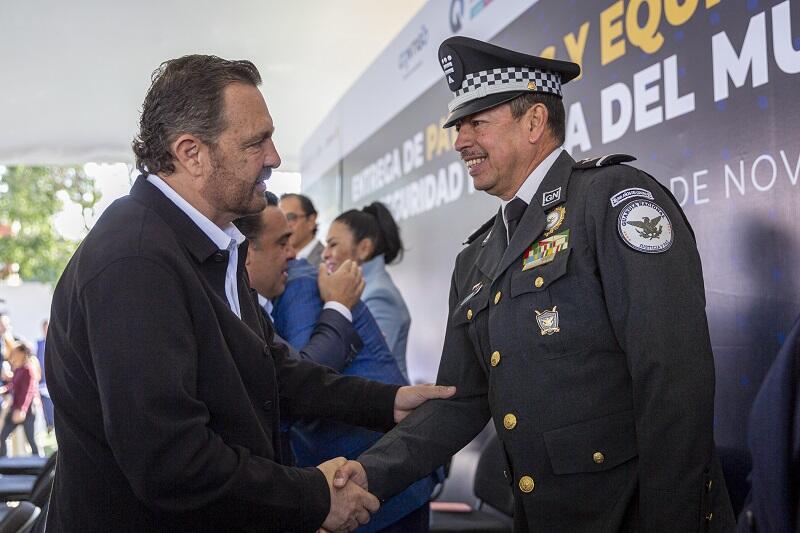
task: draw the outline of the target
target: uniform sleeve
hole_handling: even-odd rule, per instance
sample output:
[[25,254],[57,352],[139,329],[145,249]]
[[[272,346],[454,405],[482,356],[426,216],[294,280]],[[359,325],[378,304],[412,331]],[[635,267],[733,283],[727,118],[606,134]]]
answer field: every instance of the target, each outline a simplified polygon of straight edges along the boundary
[[[598,171],[589,187],[585,212],[589,243],[596,255],[605,299],[617,341],[626,355],[633,386],[633,400],[639,459],[639,510],[641,531],[698,531],[701,525],[701,502],[706,474],[711,462],[714,385],[714,367],[705,311],[705,295],[700,259],[691,230],[672,196],[646,174],[624,165]],[[644,190],[641,196],[612,205],[611,197],[628,189]],[[621,221],[645,222],[646,215],[651,226],[621,225]]]
[[[466,327],[453,328],[449,319],[437,381],[438,385],[453,385],[457,387],[456,395],[452,399],[428,401],[417,409],[358,458],[367,472],[370,492],[384,500],[400,492],[412,483],[430,473],[449,460],[451,456],[467,444],[483,429],[490,417],[487,395],[488,387],[485,376],[467,334]],[[449,298],[450,318],[458,302],[456,273],[454,272]]]
[[[243,510],[230,516],[230,528],[244,527],[256,517],[268,517],[287,529],[312,530],[318,528],[330,509],[329,491],[323,474],[315,468],[291,468],[251,454],[247,448],[229,444],[210,428],[210,414],[197,392],[198,361],[192,319],[186,305],[181,282],[157,262],[134,256],[114,262],[87,284],[80,297],[103,416],[104,429],[113,454],[136,496],[147,506],[159,512],[180,513],[215,505]],[[107,309],[119,309],[117,313],[108,313]]]

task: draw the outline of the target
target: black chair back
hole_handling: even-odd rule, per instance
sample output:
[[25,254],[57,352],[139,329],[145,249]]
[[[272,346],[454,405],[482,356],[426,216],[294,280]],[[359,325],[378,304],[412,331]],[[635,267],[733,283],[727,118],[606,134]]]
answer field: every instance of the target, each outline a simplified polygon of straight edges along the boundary
[[2,510],[2,519],[0,519],[0,533],[28,533],[40,515],[40,508],[31,503],[26,501],[21,501],[12,506],[7,503],[3,504],[5,506]]
[[28,500],[39,508],[43,509],[48,501],[52,487],[55,474],[57,459],[57,452],[54,452],[48,459],[44,467],[36,480]]
[[496,434],[492,434],[489,438],[482,449],[476,470],[474,482],[474,493],[481,501],[508,516],[513,516],[514,504],[512,489],[504,474],[506,466],[502,446]]

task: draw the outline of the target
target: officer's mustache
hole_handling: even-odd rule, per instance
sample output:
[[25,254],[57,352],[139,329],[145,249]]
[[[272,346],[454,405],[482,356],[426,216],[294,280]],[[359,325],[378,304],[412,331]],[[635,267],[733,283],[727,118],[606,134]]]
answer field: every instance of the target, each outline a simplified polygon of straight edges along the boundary
[[466,161],[472,159],[480,158],[484,158],[488,157],[488,154],[484,153],[476,152],[469,152],[463,151],[465,152],[460,152],[460,156],[463,161]]

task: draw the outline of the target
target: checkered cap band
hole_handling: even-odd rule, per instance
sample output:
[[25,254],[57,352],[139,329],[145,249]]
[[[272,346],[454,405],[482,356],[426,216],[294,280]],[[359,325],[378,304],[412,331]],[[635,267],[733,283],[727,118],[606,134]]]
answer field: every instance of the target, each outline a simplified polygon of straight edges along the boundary
[[506,67],[475,73],[466,74],[460,89],[454,93],[456,98],[478,90],[482,87],[487,88],[500,85],[516,85],[516,82],[535,82],[538,92],[545,92],[562,96],[561,89],[560,75],[553,72],[539,70],[534,68],[518,67]]

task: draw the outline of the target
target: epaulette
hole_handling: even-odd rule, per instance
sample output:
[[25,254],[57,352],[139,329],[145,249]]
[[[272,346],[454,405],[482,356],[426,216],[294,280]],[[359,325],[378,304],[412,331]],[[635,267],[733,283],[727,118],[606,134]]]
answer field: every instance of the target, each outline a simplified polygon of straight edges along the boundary
[[636,160],[636,158],[630,155],[624,154],[609,154],[601,157],[582,159],[574,164],[573,168],[580,169],[596,168],[630,162]]
[[495,220],[495,216],[493,216],[483,224],[463,241],[461,245],[468,245],[472,243],[476,238],[482,234],[493,225]]

